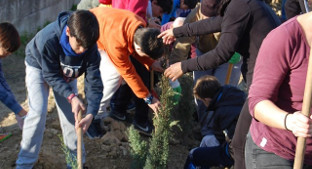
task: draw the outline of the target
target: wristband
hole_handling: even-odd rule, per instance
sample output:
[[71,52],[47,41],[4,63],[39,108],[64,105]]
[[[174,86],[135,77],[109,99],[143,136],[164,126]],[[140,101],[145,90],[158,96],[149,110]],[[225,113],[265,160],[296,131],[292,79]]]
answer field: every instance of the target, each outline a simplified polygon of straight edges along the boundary
[[154,95],[152,95],[148,96],[145,100],[145,103],[148,104],[152,104],[153,96]]
[[74,93],[70,94],[67,98],[68,102],[71,103],[71,101],[75,96],[79,96],[77,94]]
[[291,131],[291,130],[287,128],[286,122],[288,115],[289,115],[291,114],[287,113],[284,118],[284,128],[289,131]]

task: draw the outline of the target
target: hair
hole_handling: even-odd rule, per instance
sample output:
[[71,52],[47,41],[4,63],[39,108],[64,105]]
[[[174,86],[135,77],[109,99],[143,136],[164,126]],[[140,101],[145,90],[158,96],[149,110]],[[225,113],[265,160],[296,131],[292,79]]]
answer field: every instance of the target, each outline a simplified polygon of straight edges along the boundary
[[196,4],[200,1],[198,0],[184,0],[184,4],[188,6],[189,9],[191,9],[195,8]]
[[143,52],[153,59],[157,59],[161,57],[163,55],[164,51],[164,45],[162,39],[156,37],[160,34],[160,30],[159,29],[151,28],[138,28],[135,32],[134,37],[134,41],[137,45],[141,47],[142,52]]
[[20,37],[18,32],[14,26],[11,23],[5,22],[1,23],[0,24],[0,47],[2,47],[6,50],[11,53],[17,50],[19,47],[21,43],[20,41]]
[[78,44],[85,48],[88,48],[94,45],[97,41],[99,37],[99,25],[97,20],[94,14],[89,11],[85,10],[77,10],[72,14],[68,20],[67,25],[69,29],[70,33],[70,36],[75,37],[77,40]]
[[224,16],[224,14],[228,5],[231,1],[232,0],[221,0],[218,8],[218,13],[220,16]]
[[171,13],[173,3],[172,0],[150,0],[152,1],[156,1],[158,6],[159,6],[164,10],[162,11],[166,14],[170,14],[170,11]]
[[202,14],[208,17],[212,17],[218,15],[218,10],[220,5],[220,1],[222,0],[202,0],[201,3],[201,8],[200,6],[201,10],[200,8]]
[[216,77],[208,75],[204,76],[202,76],[202,77],[198,79],[193,89],[193,93],[196,98],[204,99],[205,98],[210,98],[212,99],[218,92],[221,87],[221,85],[219,81],[218,81]]

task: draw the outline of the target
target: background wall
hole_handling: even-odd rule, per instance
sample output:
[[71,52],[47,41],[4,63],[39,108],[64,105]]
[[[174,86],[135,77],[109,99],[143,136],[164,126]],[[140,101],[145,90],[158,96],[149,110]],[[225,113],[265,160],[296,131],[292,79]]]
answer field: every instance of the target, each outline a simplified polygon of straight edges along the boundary
[[45,23],[53,21],[57,18],[59,12],[71,9],[74,4],[78,4],[80,0],[0,0],[0,4],[1,8],[0,13],[0,22],[8,21],[13,24],[18,30],[21,34],[25,32],[30,33],[34,32],[40,27],[44,26]]

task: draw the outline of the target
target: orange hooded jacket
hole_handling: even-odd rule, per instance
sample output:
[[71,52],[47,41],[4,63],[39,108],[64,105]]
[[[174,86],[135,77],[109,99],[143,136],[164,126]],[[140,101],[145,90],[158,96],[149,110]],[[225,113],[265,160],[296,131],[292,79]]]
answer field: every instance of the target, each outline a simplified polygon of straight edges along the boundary
[[149,96],[149,91],[143,82],[141,78],[137,73],[134,66],[131,62],[129,56],[131,55],[146,67],[149,68],[154,62],[153,58],[147,57],[141,57],[137,55],[135,51],[133,46],[134,34],[136,30],[140,25],[146,27],[146,22],[139,16],[129,11],[120,9],[99,7],[89,10],[97,17],[99,23],[100,35],[98,42],[97,41],[98,48],[104,50],[108,55],[110,59],[120,74],[132,90],[137,97],[141,98],[145,98]]

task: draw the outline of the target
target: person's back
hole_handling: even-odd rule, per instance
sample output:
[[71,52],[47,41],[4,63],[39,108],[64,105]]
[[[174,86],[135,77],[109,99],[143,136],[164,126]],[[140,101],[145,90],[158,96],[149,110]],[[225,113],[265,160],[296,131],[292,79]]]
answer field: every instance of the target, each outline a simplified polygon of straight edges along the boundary
[[206,135],[202,140],[200,147],[195,148],[191,150],[189,155],[185,164],[185,168],[189,169],[193,166],[208,167],[220,165],[229,166],[233,164],[233,160],[230,156],[228,152],[229,141],[232,139],[235,129],[238,117],[244,104],[246,98],[246,94],[244,92],[233,86],[228,85],[222,86],[215,76],[205,75],[198,79],[194,87],[193,92],[195,97],[200,100],[208,107],[207,110],[211,114],[208,114],[208,120],[204,125],[208,126],[211,132]]

